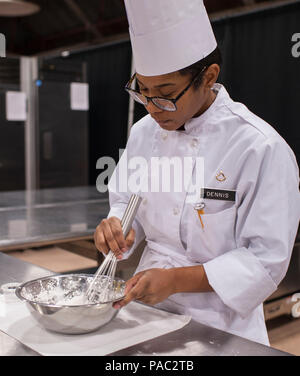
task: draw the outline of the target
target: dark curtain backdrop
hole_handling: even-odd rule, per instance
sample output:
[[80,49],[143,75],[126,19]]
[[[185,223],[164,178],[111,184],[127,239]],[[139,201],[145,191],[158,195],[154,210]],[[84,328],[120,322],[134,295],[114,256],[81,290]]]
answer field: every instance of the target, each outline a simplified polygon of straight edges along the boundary
[[214,22],[214,28],[224,59],[224,64],[220,80],[226,87],[233,99],[247,105],[249,109],[272,125],[292,147],[300,164],[300,126],[299,122],[300,116],[300,58],[293,57],[292,52],[293,43],[291,38],[295,33],[300,32],[300,3],[284,6],[274,9],[235,18]]
[[[292,57],[292,36],[296,33],[300,33],[300,3],[296,3],[269,10],[254,13],[243,16],[229,18],[213,22],[213,26],[223,57],[224,62],[219,82],[223,83],[231,96],[236,101],[244,103],[249,109],[272,125],[292,147],[300,164],[300,58]],[[146,114],[144,108],[137,104],[135,108],[135,122]]]

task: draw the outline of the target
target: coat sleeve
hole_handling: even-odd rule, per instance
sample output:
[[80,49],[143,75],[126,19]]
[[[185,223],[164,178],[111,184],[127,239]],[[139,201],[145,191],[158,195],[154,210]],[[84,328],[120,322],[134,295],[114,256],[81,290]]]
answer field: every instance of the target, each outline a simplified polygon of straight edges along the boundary
[[237,189],[238,199],[238,206],[235,230],[237,249],[229,250],[222,255],[204,264],[205,270],[210,284],[224,303],[244,318],[274,292],[285,275],[287,271],[299,223],[300,211],[299,178],[299,170],[293,153],[285,142],[270,140],[252,150],[245,163]]
[[[107,218],[116,217],[122,220],[123,215],[125,212],[126,208],[131,196],[128,186],[126,188],[122,182],[123,181],[128,181],[129,173],[126,159],[129,160],[135,143],[135,138],[136,136],[135,131],[137,124],[132,127],[129,139],[125,150],[121,157],[119,162],[114,171],[109,183],[109,196],[110,210]],[[129,258],[135,249],[145,237],[144,231],[140,223],[137,218],[135,218],[132,226],[135,231],[135,239],[134,243],[127,253],[123,253],[123,261]],[[125,176],[121,174],[127,174]]]

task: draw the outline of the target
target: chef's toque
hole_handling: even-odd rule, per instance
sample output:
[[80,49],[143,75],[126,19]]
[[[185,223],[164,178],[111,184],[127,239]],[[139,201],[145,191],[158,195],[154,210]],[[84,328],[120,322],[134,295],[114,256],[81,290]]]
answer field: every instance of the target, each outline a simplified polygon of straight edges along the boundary
[[125,0],[125,4],[129,23],[129,28],[136,70],[140,74],[146,76],[154,76],[174,72],[187,67],[206,57],[216,49],[217,44],[207,12],[202,0]]

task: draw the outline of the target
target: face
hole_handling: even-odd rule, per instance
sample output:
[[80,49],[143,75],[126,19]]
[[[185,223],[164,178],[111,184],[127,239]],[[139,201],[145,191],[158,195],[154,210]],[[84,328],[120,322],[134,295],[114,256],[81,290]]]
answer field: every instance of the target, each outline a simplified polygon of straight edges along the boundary
[[[208,108],[213,101],[213,93],[211,89],[217,78],[214,74],[212,75],[210,71],[212,66],[210,66],[205,74],[202,84],[199,88],[195,89],[194,84],[176,103],[177,111],[173,112],[170,112],[162,110],[157,107],[150,101],[146,108],[149,113],[152,117],[163,129],[171,131],[177,130],[179,128],[192,118],[200,115]],[[149,97],[153,97],[157,96],[169,99],[175,99],[189,84],[193,78],[188,75],[182,75],[178,72],[158,76],[143,76],[139,74],[136,75],[137,79],[138,87],[141,93]]]

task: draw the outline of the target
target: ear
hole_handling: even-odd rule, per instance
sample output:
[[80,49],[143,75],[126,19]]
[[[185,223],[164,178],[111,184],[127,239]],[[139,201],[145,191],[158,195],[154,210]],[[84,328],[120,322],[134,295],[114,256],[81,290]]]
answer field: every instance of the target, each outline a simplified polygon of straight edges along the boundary
[[216,82],[220,73],[220,66],[217,64],[213,64],[211,65],[210,65],[205,73],[204,80],[204,86],[207,88],[211,89]]

